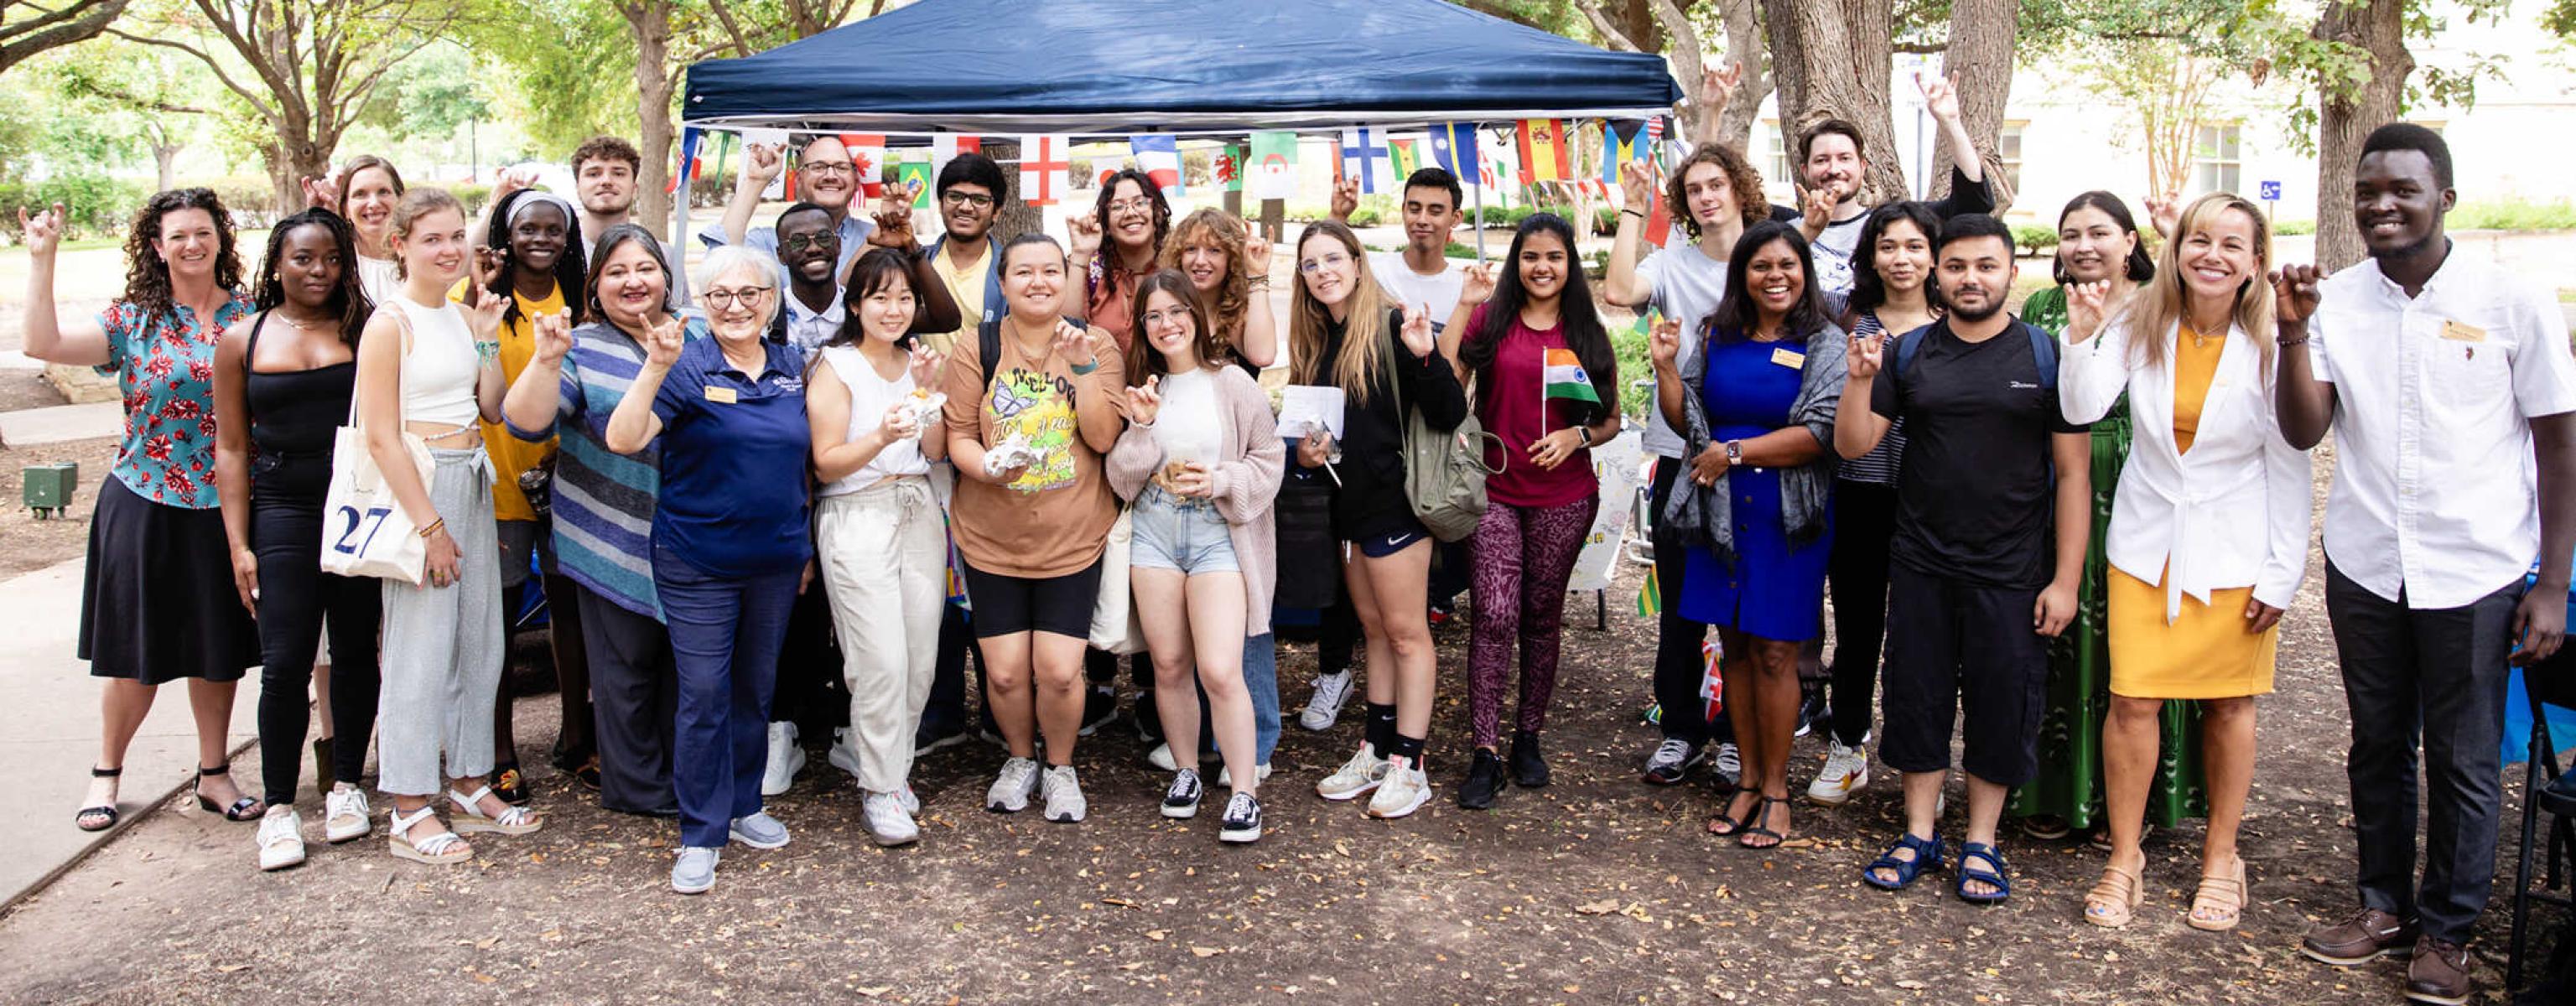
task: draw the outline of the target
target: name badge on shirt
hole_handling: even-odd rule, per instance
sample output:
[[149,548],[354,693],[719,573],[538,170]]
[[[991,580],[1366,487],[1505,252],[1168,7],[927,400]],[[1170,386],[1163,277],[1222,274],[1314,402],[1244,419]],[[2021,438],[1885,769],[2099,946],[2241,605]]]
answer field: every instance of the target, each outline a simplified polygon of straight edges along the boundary
[[2443,339],[2464,342],[2479,343],[2486,341],[2486,332],[2481,328],[2453,320],[2445,320],[2440,334]]
[[1770,358],[1770,362],[1776,365],[1794,369],[1802,368],[1806,358],[1804,353],[1784,348],[1775,348]]
[[715,386],[709,386],[704,389],[704,397],[709,401],[724,404],[735,404],[738,400],[737,392],[731,388]]

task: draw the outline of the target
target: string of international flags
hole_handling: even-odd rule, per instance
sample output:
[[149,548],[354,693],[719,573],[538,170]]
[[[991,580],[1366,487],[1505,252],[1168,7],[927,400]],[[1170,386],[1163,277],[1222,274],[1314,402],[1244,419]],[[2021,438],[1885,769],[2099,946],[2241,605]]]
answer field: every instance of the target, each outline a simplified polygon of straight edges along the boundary
[[[1475,187],[1508,189],[1557,182],[1606,198],[1616,187],[1620,165],[1656,158],[1666,132],[1663,117],[1622,120],[1526,119],[1490,127],[1493,143],[1479,142],[1479,123],[1446,123],[1395,132],[1368,126],[1345,128],[1336,137],[1335,177],[1356,179],[1363,194],[1394,193],[1414,170],[1435,164]],[[885,134],[840,134],[869,198],[879,198],[887,181],[913,186],[916,207],[928,208],[930,182],[942,165],[962,152],[981,150],[980,137],[950,133],[932,134],[928,146],[892,148]],[[1222,189],[1260,200],[1294,197],[1300,134],[1290,130],[1252,132],[1243,142],[1225,142],[1212,156],[1213,182]],[[1052,206],[1070,197],[1071,134],[1038,134],[1019,137],[1019,190],[1032,206]],[[1178,136],[1155,132],[1128,137],[1130,157],[1171,197],[1186,194]],[[738,140],[735,133],[688,127],[678,143],[681,167],[665,191],[675,191],[683,179],[698,180],[711,159],[720,178]],[[1651,210],[1648,239],[1660,245],[1670,221],[1659,198]],[[785,130],[747,130],[740,135],[741,142],[783,142]],[[786,174],[776,196],[795,199],[793,173]],[[1594,156],[1578,157],[1576,151],[1588,147]]]

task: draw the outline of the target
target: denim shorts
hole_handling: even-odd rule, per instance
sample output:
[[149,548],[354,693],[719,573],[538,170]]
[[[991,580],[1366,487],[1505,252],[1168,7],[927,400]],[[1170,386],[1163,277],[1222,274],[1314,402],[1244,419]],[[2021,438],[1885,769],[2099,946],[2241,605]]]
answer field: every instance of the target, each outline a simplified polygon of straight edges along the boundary
[[1211,500],[1176,497],[1159,486],[1148,485],[1131,511],[1132,540],[1130,548],[1130,567],[1172,570],[1191,575],[1241,571],[1230,538],[1230,528]]

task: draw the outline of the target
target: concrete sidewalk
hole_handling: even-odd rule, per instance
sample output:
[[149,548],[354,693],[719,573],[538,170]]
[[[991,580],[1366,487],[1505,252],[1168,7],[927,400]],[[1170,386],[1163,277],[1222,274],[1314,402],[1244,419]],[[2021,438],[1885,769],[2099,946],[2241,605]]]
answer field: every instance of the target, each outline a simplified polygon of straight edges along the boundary
[[17,447],[122,435],[124,428],[124,410],[121,402],[108,401],[82,404],[62,405],[0,413],[0,440]]
[[[75,658],[84,559],[74,559],[0,583],[0,607],[17,627],[0,653],[0,763],[11,767],[0,775],[0,805],[14,810],[0,817],[0,847],[11,851],[0,859],[0,906],[10,905],[182,790],[196,767],[196,738],[185,683],[164,687],[127,754],[122,782],[120,828],[100,833],[81,832],[72,823],[98,755],[100,682],[89,675],[87,664]],[[249,674],[239,686],[232,715],[230,747],[237,752],[255,739],[256,674]],[[250,863],[252,824],[239,824],[243,864]],[[257,794],[257,778],[238,775],[235,781],[245,792]]]

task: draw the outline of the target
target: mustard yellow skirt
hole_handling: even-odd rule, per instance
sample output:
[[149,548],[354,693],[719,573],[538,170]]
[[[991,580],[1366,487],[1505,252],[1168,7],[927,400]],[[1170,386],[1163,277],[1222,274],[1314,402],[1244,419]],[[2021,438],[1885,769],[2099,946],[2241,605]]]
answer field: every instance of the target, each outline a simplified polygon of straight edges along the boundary
[[2250,587],[2214,591],[2207,605],[2185,594],[2177,620],[2165,623],[2165,589],[2113,568],[2107,578],[2107,626],[2111,693],[2128,698],[2189,700],[2253,696],[2272,692],[2278,641],[2278,626],[2259,634],[2251,632],[2244,614],[2252,600]]

